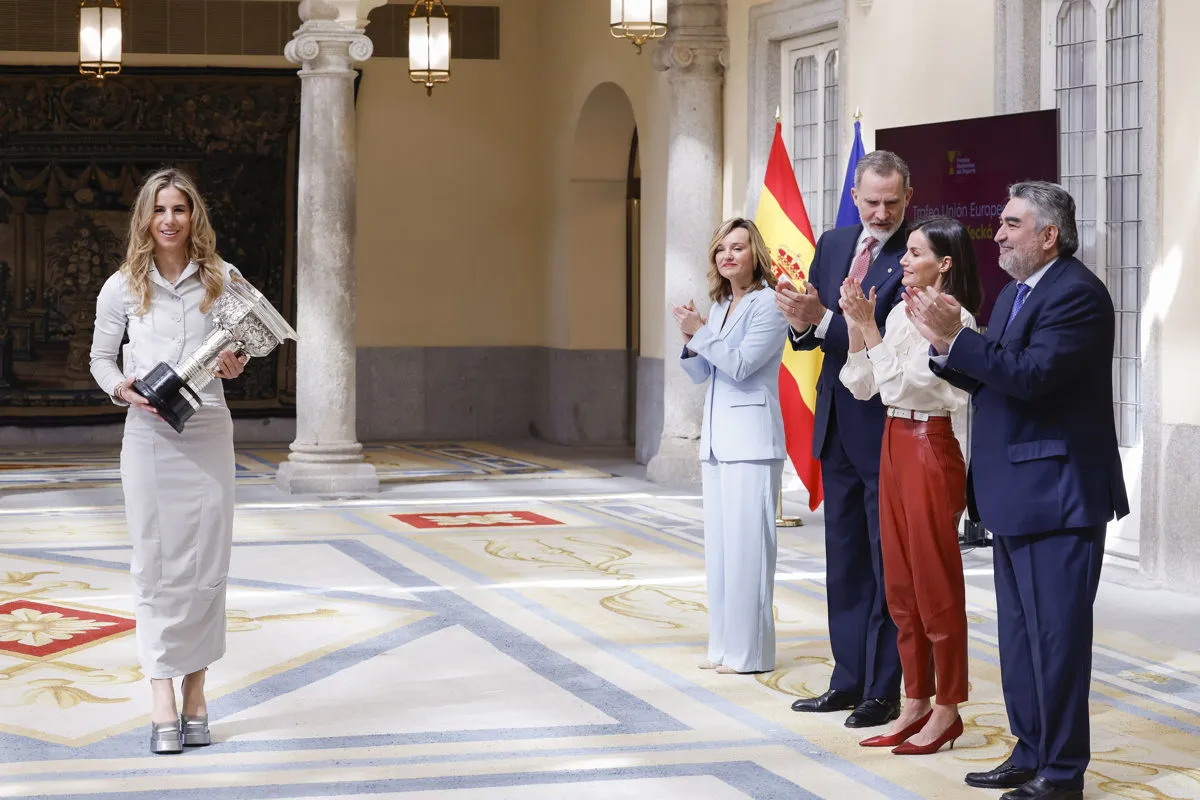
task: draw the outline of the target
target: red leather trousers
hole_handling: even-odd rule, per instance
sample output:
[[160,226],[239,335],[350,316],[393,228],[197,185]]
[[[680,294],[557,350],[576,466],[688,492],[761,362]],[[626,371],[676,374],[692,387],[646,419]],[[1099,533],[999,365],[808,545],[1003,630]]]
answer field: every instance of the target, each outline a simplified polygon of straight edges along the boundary
[[956,524],[966,504],[966,472],[963,458],[949,418],[935,418],[922,422],[888,417],[884,433],[879,483],[880,527],[886,597],[890,613],[899,630],[898,643],[906,696],[917,700],[935,696],[938,704],[961,703],[967,701],[968,667],[964,577]]

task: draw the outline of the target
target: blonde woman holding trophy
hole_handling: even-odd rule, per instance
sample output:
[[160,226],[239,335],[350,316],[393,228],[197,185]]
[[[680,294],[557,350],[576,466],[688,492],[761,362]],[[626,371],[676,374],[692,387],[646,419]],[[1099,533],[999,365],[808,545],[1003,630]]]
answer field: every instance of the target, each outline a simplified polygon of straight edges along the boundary
[[[153,753],[179,753],[183,747],[211,744],[204,688],[206,668],[225,654],[226,585],[231,551],[234,502],[233,426],[220,381],[239,377],[248,356],[236,354],[243,342],[224,343],[231,338],[216,326],[214,304],[227,303],[235,283],[256,294],[235,269],[216,254],[216,238],[204,203],[191,179],[175,169],[165,169],[148,176],[133,206],[125,262],[103,285],[98,297],[91,360],[92,377],[116,404],[127,407],[120,462],[127,521],[131,536],[137,643],[140,662],[151,683],[153,704],[150,748]],[[177,707],[173,681],[181,677],[182,714]]]

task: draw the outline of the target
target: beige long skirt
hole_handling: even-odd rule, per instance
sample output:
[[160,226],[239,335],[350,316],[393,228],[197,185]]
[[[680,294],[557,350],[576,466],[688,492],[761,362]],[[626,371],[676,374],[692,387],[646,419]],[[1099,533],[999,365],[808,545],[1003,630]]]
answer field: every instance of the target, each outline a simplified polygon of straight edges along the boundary
[[131,567],[135,596],[136,636],[140,660],[147,678],[174,678],[203,669],[225,654],[226,586],[231,553],[234,494],[233,426],[227,407],[205,405],[188,421],[182,434],[147,412],[131,409],[127,415],[121,453],[121,477],[133,553]]

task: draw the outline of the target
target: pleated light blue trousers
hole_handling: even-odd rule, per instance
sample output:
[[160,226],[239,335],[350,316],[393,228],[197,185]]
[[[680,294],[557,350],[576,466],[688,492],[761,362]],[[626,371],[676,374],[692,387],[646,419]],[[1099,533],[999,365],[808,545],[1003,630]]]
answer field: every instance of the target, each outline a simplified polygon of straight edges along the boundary
[[704,542],[708,603],[710,618],[708,660],[742,672],[771,671],[775,666],[775,631],[773,615],[773,593],[777,550],[776,509],[784,462],[780,460],[734,462],[720,462],[710,457],[702,466],[703,503],[705,527]]

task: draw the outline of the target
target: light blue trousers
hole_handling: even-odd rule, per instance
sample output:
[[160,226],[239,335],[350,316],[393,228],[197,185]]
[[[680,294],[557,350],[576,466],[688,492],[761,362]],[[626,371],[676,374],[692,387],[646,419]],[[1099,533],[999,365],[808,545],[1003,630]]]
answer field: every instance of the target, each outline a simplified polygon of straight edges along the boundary
[[775,668],[775,631],[773,615],[773,593],[777,550],[776,507],[783,469],[783,460],[719,462],[711,458],[702,465],[705,557],[708,603],[710,618],[708,660],[740,672],[769,671]]

